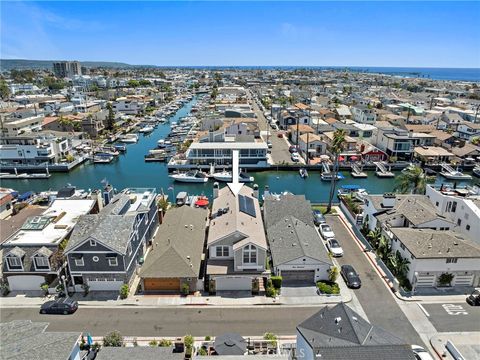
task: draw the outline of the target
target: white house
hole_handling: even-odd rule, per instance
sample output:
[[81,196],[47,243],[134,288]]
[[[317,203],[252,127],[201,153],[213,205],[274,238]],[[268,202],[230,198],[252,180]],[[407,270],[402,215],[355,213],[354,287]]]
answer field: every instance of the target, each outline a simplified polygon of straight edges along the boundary
[[2,124],[2,134],[6,136],[17,136],[27,132],[31,132],[40,131],[42,128],[44,117],[43,113],[42,115],[37,115],[21,118],[6,119]]
[[461,139],[466,139],[464,140],[470,141],[475,137],[480,137],[480,125],[479,123],[475,123],[463,121],[457,125],[456,130],[454,133],[454,135]]
[[146,107],[146,106],[145,102],[136,99],[132,99],[124,97],[120,98],[117,98],[115,102],[113,104],[113,109],[114,111],[118,111],[127,114],[132,114],[134,115],[139,113],[143,111]]
[[375,110],[366,106],[358,105],[351,107],[353,118],[356,122],[364,124],[374,124],[376,120],[376,114]]
[[436,208],[437,212],[453,222],[455,226],[455,231],[460,232],[479,244],[480,244],[480,188],[475,186],[471,188],[459,188],[455,189],[445,185],[440,187],[431,185],[427,185],[426,190],[426,195],[430,200],[433,206]]
[[[410,261],[407,277],[413,287],[452,286],[480,286],[480,246],[459,233],[451,231],[442,231],[430,229],[400,228],[390,228],[388,233],[391,237],[392,252],[399,252],[402,257]],[[452,277],[450,281],[442,284],[442,274],[448,274]]]

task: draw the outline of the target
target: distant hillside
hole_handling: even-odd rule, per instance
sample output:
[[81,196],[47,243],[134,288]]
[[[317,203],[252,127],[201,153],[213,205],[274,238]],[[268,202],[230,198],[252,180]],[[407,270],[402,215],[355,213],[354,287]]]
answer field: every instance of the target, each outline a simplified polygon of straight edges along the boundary
[[[53,62],[56,62],[60,60],[35,60],[13,59],[0,59],[0,69],[3,71],[8,71],[12,69],[53,69]],[[119,68],[117,69],[126,68],[134,68],[157,67],[153,65],[132,65],[124,63],[118,62],[89,61],[80,61],[81,65],[90,68],[98,67],[109,68]]]

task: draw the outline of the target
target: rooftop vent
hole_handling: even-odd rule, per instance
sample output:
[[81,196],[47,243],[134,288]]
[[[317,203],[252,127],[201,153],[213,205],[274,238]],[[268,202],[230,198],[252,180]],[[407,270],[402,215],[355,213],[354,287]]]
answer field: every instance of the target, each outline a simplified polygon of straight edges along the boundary
[[335,319],[335,323],[338,324],[340,323],[342,319],[340,318],[342,317],[336,317]]

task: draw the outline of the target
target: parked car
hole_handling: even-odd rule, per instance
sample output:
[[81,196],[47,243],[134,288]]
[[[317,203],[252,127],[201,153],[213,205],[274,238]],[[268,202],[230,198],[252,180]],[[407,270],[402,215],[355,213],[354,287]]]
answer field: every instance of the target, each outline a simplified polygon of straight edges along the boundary
[[334,232],[328,224],[320,224],[319,229],[321,236],[326,240],[330,238],[334,238],[335,236]]
[[344,255],[343,250],[339,243],[336,239],[332,238],[331,238],[327,240],[327,247],[331,254],[335,257],[341,257]]
[[466,299],[466,301],[469,305],[474,306],[480,306],[480,290],[474,290]]
[[295,152],[291,154],[291,160],[294,162],[298,162],[300,161],[300,157],[298,153]]
[[351,265],[342,265],[341,268],[341,274],[346,283],[346,285],[350,288],[360,288],[361,286],[361,281],[359,275]]
[[434,360],[434,359],[427,350],[426,351],[423,347],[416,345],[411,345],[411,347],[416,359],[419,360]]
[[292,153],[298,152],[298,149],[296,145],[291,145],[289,148],[289,152]]
[[272,142],[270,141],[268,141],[267,144],[268,148],[272,148],[273,146]]
[[40,314],[62,314],[66,315],[69,314],[73,314],[78,308],[78,302],[68,298],[63,298],[52,301],[48,301],[43,304],[40,309]]
[[321,224],[325,224],[326,222],[326,220],[324,216],[320,210],[313,210],[313,220],[315,225],[318,226]]

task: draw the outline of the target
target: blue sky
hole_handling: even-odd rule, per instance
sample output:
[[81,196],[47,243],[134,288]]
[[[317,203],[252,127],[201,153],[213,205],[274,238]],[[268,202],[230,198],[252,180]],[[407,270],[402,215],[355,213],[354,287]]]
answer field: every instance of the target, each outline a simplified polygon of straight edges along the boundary
[[480,2],[472,2],[186,2],[74,2],[70,1],[48,2],[5,2],[1,1],[1,58],[56,59],[119,61],[134,64],[179,65],[283,65],[437,67],[480,67]]

